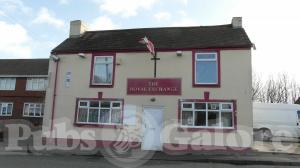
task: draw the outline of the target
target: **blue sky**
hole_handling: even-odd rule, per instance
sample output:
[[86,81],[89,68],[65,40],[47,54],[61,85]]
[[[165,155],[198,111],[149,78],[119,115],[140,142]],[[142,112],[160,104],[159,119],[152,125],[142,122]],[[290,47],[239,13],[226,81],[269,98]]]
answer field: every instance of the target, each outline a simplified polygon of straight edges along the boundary
[[297,0],[202,0],[53,0],[49,1],[31,0],[0,0],[0,58],[34,58],[49,57],[50,50],[68,37],[69,25],[69,20],[84,20],[88,25],[91,30],[118,29],[127,28],[172,26],[216,25],[230,23],[233,16],[243,16],[243,26],[246,30],[250,38],[257,46],[257,50],[253,51],[253,69],[261,76],[265,78],[272,74],[276,74],[282,72],[286,72],[293,78],[300,82],[299,68],[300,57],[296,50],[299,46],[300,32],[300,12],[299,8],[300,4]]

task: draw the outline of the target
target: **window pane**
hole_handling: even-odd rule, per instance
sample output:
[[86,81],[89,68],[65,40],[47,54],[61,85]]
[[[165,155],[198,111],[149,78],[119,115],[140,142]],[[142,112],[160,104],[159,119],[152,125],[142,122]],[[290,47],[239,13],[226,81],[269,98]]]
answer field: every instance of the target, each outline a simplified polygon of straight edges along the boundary
[[88,122],[92,122],[97,123],[98,122],[99,114],[99,110],[97,109],[89,109],[89,117]]
[[38,80],[37,79],[33,79],[32,82],[32,90],[38,90]]
[[197,55],[197,59],[216,59],[216,54],[214,53],[198,53]]
[[95,63],[112,63],[113,62],[113,58],[111,57],[96,57]]
[[29,110],[29,116],[34,116],[34,110],[35,108],[34,107],[30,107]]
[[195,103],[195,109],[206,109],[206,103]]
[[12,104],[8,104],[7,107],[7,115],[11,115],[12,113]]
[[222,113],[221,114],[221,119],[222,117],[221,126],[224,127],[232,127],[233,126],[232,121],[232,113],[230,112],[225,112],[227,113],[224,112]]
[[208,109],[211,110],[219,110],[219,103],[208,103]]
[[183,106],[181,107],[186,108],[192,108],[192,103],[183,103]]
[[110,102],[101,102],[101,107],[104,108],[110,108]]
[[111,63],[107,64],[95,64],[94,69],[94,75],[93,80],[94,78],[94,83],[98,83],[102,84],[100,83],[108,84],[112,83],[112,71],[113,67]]
[[182,111],[182,125],[187,125],[192,126],[193,124],[193,112],[191,111]]
[[217,83],[218,79],[217,70],[217,62],[215,61],[197,61],[196,64],[196,83],[206,83],[210,84],[210,83],[214,84]]
[[23,113],[26,117],[28,115],[29,111],[29,105],[27,104],[25,104],[24,109],[24,113]]
[[109,111],[111,110],[107,109],[101,109],[100,112],[100,122],[103,123],[109,123],[109,114],[110,116]]
[[112,110],[111,114],[112,112],[111,116],[112,114],[111,119],[112,121],[110,122],[115,123],[121,123],[121,110],[119,109],[112,109]]
[[208,112],[208,126],[217,126],[215,127],[219,126],[219,112]]
[[32,90],[32,80],[33,79],[29,78],[27,80],[27,85],[26,86],[27,90]]
[[113,102],[112,105],[112,107],[120,107],[121,105],[121,103],[119,102]]
[[99,107],[99,101],[90,101],[90,107]]
[[2,115],[6,115],[7,113],[7,107],[4,103],[2,106]]
[[231,110],[232,108],[232,104],[230,103],[223,103],[222,105],[222,109],[224,109]]
[[87,107],[88,106],[88,102],[82,102],[82,101],[78,104],[82,107]]
[[78,122],[87,122],[87,112],[88,110],[84,108],[79,108],[78,115]]
[[204,111],[196,111],[195,114],[195,124],[193,125],[198,126],[206,126],[206,112]]

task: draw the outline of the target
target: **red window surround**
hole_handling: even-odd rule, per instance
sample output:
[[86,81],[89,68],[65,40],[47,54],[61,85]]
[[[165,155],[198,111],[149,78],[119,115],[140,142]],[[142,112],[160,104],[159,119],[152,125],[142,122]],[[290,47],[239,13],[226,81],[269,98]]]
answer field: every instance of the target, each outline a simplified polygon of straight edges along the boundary
[[[123,120],[124,114],[123,116],[124,110],[124,99],[114,98],[102,98],[102,94],[100,91],[98,94],[98,98],[77,98],[76,101],[75,112],[74,121],[73,125],[77,127],[81,127],[98,128],[115,128],[115,129],[119,128],[123,128]],[[121,113],[121,124],[112,125],[102,124],[93,124],[77,123],[77,117],[79,101],[81,100],[87,100],[108,101],[120,101],[122,102]]]
[[[198,50],[192,50],[192,73],[193,79],[192,77],[193,83],[193,87],[199,87],[216,88],[220,87],[221,75],[220,57],[220,49],[200,49]],[[217,69],[218,75],[218,80],[217,84],[196,84],[195,80],[196,76],[195,67],[196,69],[195,64],[195,54],[199,52],[216,52],[217,54],[217,63],[218,71]]]
[[[183,131],[192,132],[201,131],[218,132],[225,132],[223,133],[235,131],[237,128],[237,117],[236,113],[237,109],[236,104],[236,100],[232,100],[214,99],[179,99],[178,102],[178,131],[180,131],[185,132]],[[194,128],[187,128],[181,127],[181,103],[183,102],[228,102],[233,103],[233,128]]]
[[[113,88],[114,86],[115,74],[116,58],[116,53],[112,52],[94,52],[96,53],[92,53],[91,67],[90,74],[90,87],[95,88],[93,87],[98,88],[96,87],[101,88]],[[112,84],[107,85],[97,84],[93,84],[94,67],[94,61],[96,56],[112,56],[113,58],[113,71]]]

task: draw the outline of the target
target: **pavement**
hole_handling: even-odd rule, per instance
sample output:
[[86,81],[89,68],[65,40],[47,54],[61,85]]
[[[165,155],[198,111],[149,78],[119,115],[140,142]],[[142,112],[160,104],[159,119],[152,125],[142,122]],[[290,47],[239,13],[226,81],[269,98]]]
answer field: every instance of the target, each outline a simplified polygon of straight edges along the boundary
[[296,166],[300,167],[300,148],[299,143],[264,142],[260,142],[258,141],[254,142],[252,150],[242,151],[210,151],[188,152],[181,152],[171,153],[133,150],[121,155],[117,154],[113,151],[105,149],[100,149],[89,151],[84,151],[76,149],[70,150],[60,150],[56,149],[51,146],[47,146],[47,150],[44,150],[45,146],[32,146],[32,140],[28,139],[28,140],[20,142],[21,149],[7,150],[7,142],[0,142],[0,156],[40,156],[38,157],[46,156],[57,157],[57,156],[80,157],[92,157],[103,158],[114,161],[112,162],[123,160],[163,162],[180,162],[207,163],[241,165],[262,165],[285,166]]
[[[73,150],[59,150],[55,149],[51,150],[41,150],[37,151],[31,146],[25,146],[20,150],[5,150],[5,145],[0,143],[0,155],[10,156],[21,156],[25,155],[40,156],[72,156],[76,157],[80,156],[85,157],[99,157],[114,160],[136,160],[164,161],[162,162],[168,161],[172,162],[174,161],[183,162],[206,163],[230,164],[235,165],[262,165],[285,166],[300,166],[300,155],[291,153],[277,152],[262,152],[255,150],[251,150],[242,152],[238,152],[230,151],[232,152],[216,151],[205,151],[193,152],[183,153],[185,152],[172,153],[156,152],[136,150],[132,150],[125,154],[120,155],[116,155],[110,151],[105,150],[82,151],[77,149]],[[145,156],[147,157],[140,157]]]

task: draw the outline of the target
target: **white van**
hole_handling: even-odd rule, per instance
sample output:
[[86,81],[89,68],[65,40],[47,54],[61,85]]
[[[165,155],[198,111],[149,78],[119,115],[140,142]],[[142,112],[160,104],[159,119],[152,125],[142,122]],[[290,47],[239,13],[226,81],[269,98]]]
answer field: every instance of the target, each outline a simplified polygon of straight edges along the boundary
[[253,103],[253,124],[255,139],[262,140],[270,140],[274,137],[300,138],[300,105],[294,104],[282,104],[260,103]]

